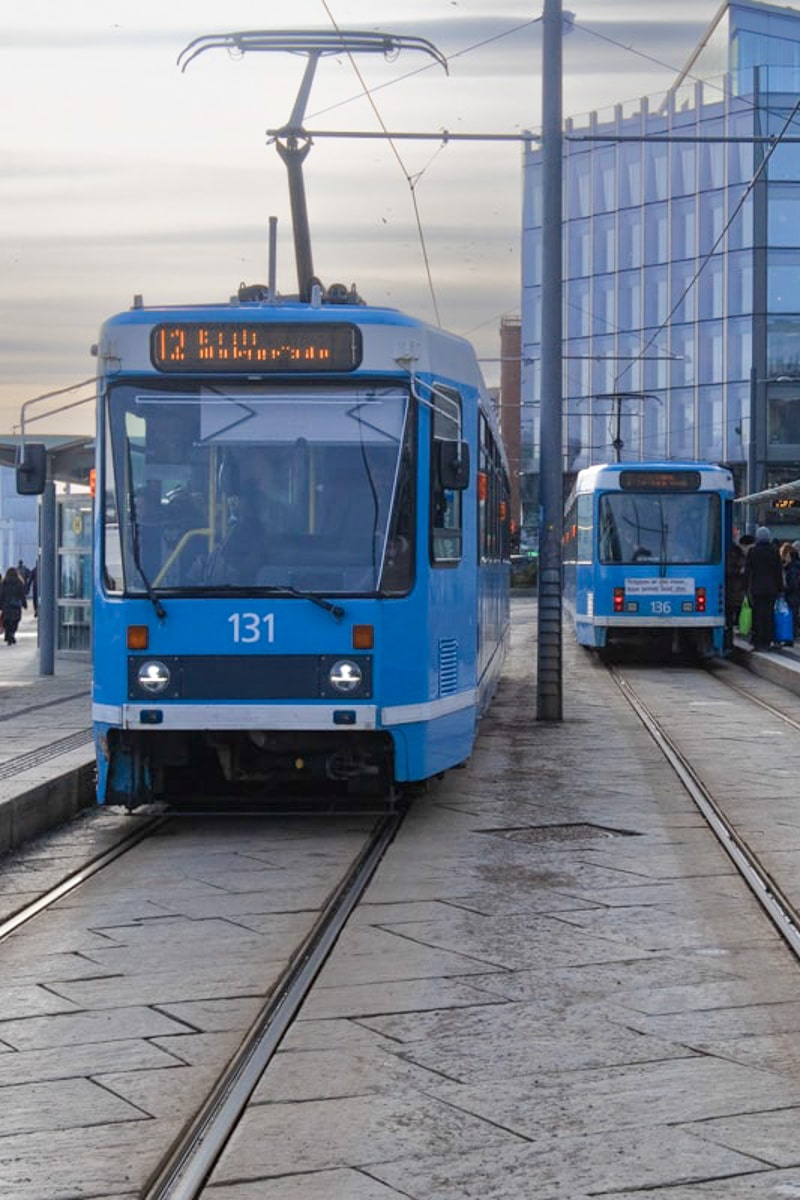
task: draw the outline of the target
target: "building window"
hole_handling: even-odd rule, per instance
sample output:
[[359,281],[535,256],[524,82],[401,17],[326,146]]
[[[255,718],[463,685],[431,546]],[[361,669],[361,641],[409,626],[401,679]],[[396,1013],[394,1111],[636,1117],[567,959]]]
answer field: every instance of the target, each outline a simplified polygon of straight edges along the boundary
[[639,270],[621,272],[618,276],[618,321],[620,328],[624,330],[637,329],[641,326],[641,275]]
[[771,247],[800,247],[800,188],[791,184],[772,184],[768,190],[768,242]]
[[642,215],[640,209],[620,213],[619,240],[619,269],[638,267],[642,265]]
[[671,391],[669,406],[669,457],[674,458],[694,458],[694,430],[695,426],[694,411],[694,397],[692,389]]
[[672,208],[672,247],[671,256],[675,259],[695,258],[697,251],[696,224],[696,208],[694,196],[674,201]]
[[717,243],[721,241],[724,224],[724,191],[705,193],[699,197],[699,223],[700,227],[699,242],[699,253],[702,257],[717,247]]
[[698,383],[703,384],[720,383],[724,378],[724,354],[723,325],[722,321],[711,321],[700,324],[698,332]]
[[645,165],[646,201],[666,200],[667,196],[667,159],[668,147],[666,143],[646,142],[644,145]]
[[672,291],[671,296],[672,320],[678,323],[693,321],[696,315],[696,305],[697,287],[696,278],[697,266],[695,260],[672,263]]
[[[724,187],[724,144],[708,140],[699,144],[699,187],[702,193]],[[711,139],[724,136],[725,132],[723,120],[710,121],[701,122],[699,133],[704,138]]]
[[654,266],[645,268],[644,277],[644,292],[645,324],[647,328],[660,326],[665,323],[669,314],[668,299],[668,268],[664,266]]
[[698,396],[698,453],[701,458],[713,461],[723,459],[723,406],[722,387],[716,386],[700,388]]
[[[673,142],[671,146],[672,168],[671,179],[673,196],[691,195],[696,191],[696,153],[694,144],[678,142]],[[681,133],[688,134],[692,132],[693,126],[683,126],[673,130],[679,137]]]
[[639,206],[642,202],[642,150],[641,143],[620,143],[618,150],[618,161],[620,196],[620,207]]
[[568,231],[567,274],[568,278],[576,278],[591,275],[591,259],[590,255],[591,235],[590,220],[582,220],[569,223]]
[[612,211],[615,207],[615,190],[616,178],[615,155],[614,146],[595,151],[594,160],[594,212],[599,213]]
[[645,212],[645,264],[666,262],[668,258],[668,220],[666,203],[646,205]]
[[767,322],[767,375],[771,378],[782,376],[800,377],[800,316],[788,316],[776,318],[769,318]]
[[746,251],[738,251],[728,255],[728,314],[734,316],[752,312],[753,296],[753,273],[752,254]]
[[593,320],[595,333],[604,334],[611,330],[616,329],[615,292],[616,279],[614,275],[599,275],[594,277],[593,286]]
[[728,352],[727,375],[728,380],[745,380],[749,379],[752,362],[752,323],[749,317],[728,319],[727,323],[727,346]]
[[589,279],[571,280],[566,288],[567,300],[567,307],[566,311],[568,338],[588,337],[589,333]]
[[698,277],[697,285],[699,292],[699,317],[704,318],[721,318],[724,311],[724,280],[723,259],[720,254],[705,260]]
[[593,270],[595,274],[601,274],[617,270],[616,241],[616,216],[611,214],[599,217],[594,221],[594,239]]
[[585,217],[590,215],[590,203],[591,199],[590,184],[590,166],[591,156],[587,151],[583,153],[570,155],[567,164],[567,170],[569,193],[569,212],[571,217]]
[[767,303],[768,311],[774,313],[800,313],[800,250],[769,250],[768,255],[767,288]]

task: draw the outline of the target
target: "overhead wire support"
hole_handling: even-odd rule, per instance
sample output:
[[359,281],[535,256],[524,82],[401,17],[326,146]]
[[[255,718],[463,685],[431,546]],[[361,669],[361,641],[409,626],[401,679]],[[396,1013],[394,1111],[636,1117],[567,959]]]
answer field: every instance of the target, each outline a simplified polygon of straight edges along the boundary
[[181,51],[177,61],[182,72],[203,52],[210,49],[225,49],[243,56],[246,52],[277,51],[304,54],[307,59],[304,75],[288,122],[270,135],[274,140],[279,154],[287,169],[293,228],[299,299],[309,302],[315,281],[308,214],[302,168],[312,144],[312,137],[302,126],[317,64],[322,56],[370,52],[392,57],[404,49],[425,52],[448,72],[447,58],[425,38],[372,31],[337,30],[285,30],[247,31],[202,36],[193,40]]

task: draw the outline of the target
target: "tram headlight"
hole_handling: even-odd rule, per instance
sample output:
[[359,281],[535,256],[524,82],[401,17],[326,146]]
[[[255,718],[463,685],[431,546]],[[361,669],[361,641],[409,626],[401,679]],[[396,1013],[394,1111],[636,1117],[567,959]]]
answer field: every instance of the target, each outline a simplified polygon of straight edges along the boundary
[[342,659],[336,661],[330,668],[328,678],[331,687],[342,694],[351,694],[360,688],[363,677],[361,668],[355,661],[348,659]]
[[163,693],[169,686],[171,678],[170,670],[164,662],[159,660],[147,660],[139,667],[137,675],[137,683],[142,690],[150,695],[157,695]]

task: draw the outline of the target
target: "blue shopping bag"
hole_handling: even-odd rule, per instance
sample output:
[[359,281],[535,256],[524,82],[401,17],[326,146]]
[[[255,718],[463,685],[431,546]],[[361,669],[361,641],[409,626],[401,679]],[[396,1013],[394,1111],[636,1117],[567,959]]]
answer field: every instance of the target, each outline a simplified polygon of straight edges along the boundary
[[774,639],[775,643],[792,644],[793,640],[793,624],[791,611],[785,598],[780,596],[775,602],[774,609]]

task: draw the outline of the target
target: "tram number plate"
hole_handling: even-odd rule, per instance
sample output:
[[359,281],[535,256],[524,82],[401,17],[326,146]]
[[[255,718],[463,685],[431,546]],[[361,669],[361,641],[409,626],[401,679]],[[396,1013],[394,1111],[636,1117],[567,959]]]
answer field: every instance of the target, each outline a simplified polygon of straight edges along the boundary
[[665,597],[694,596],[695,586],[694,578],[682,577],[625,578],[625,597],[641,597],[648,596]]

